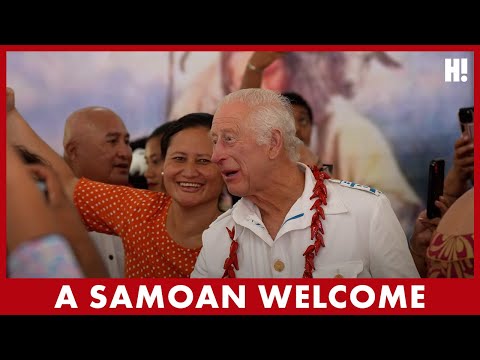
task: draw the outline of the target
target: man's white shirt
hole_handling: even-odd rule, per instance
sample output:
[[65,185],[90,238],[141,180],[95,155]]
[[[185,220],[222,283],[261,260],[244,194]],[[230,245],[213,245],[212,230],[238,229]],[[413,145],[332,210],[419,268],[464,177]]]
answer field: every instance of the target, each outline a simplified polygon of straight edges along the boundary
[[[348,278],[418,278],[419,274],[409,250],[405,234],[386,196],[382,193],[364,186],[336,180],[325,180],[327,191],[327,205],[323,206],[326,218],[321,220],[324,231],[325,247],[321,247],[315,259],[315,269],[312,277],[321,278],[343,277]],[[299,167],[305,172],[305,184],[303,193],[290,209],[275,239],[271,238],[261,219],[259,209],[248,199],[243,198],[236,203],[233,208],[224,213],[205,230],[202,238],[203,246],[191,276],[193,278],[221,278],[224,272],[223,265],[229,255],[231,240],[226,228],[235,227],[235,238],[239,245],[237,252],[239,269],[235,271],[237,278],[301,278],[305,267],[305,258],[303,254],[309,245],[315,243],[311,238],[311,219],[316,210],[310,210],[316,199],[310,199],[316,181],[311,171],[306,165],[299,163]]]

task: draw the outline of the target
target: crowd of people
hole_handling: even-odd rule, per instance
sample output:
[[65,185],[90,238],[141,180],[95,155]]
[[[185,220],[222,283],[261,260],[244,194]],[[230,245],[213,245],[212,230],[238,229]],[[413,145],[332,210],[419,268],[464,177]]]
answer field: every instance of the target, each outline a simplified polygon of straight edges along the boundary
[[[224,95],[211,112],[192,112],[180,115],[156,128],[145,140],[144,152],[146,189],[131,184],[129,173],[133,161],[129,133],[120,117],[113,110],[102,107],[87,107],[73,111],[65,121],[63,158],[38,136],[21,114],[21,95],[7,87],[7,273],[9,277],[39,277],[220,278],[225,277],[262,278],[358,278],[473,277],[473,140],[463,133],[454,145],[455,157],[445,179],[443,195],[435,203],[442,213],[439,218],[429,219],[401,172],[380,132],[357,115],[341,122],[352,121],[356,127],[335,125],[331,140],[335,147],[319,152],[320,144],[312,145],[312,128],[318,107],[313,108],[300,92],[262,89],[264,71],[286,54],[271,52],[255,52],[248,60],[239,88]],[[369,133],[371,148],[351,149],[351,137]],[[412,232],[405,231],[405,221],[413,211]],[[396,66],[392,60],[377,56],[389,66]]]
[[305,143],[300,149],[302,161],[333,165],[333,176],[380,189],[386,194],[406,234],[411,234],[414,221],[423,203],[402,172],[390,143],[383,133],[372,120],[352,107],[350,102],[359,92],[369,68],[375,63],[391,71],[397,71],[403,64],[385,52],[278,52],[262,51],[252,52],[223,52],[217,64],[212,64],[183,92],[173,106],[170,117],[175,118],[187,112],[196,111],[214,112],[221,99],[229,93],[242,88],[263,88],[280,92],[293,101],[296,120],[297,136]]

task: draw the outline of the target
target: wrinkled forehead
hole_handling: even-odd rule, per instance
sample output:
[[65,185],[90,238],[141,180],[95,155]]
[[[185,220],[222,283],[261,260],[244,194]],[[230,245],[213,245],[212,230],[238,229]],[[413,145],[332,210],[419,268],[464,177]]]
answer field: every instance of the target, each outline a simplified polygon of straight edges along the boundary
[[213,119],[211,133],[214,134],[227,128],[239,129],[247,125],[250,121],[249,116],[252,109],[246,105],[240,102],[233,102],[231,103],[227,103],[220,106],[215,113]]
[[104,119],[90,123],[75,135],[75,137],[79,143],[89,146],[99,145],[111,140],[120,140],[129,139],[130,136],[122,121],[114,118]]
[[86,125],[89,130],[98,132],[103,134],[112,133],[119,133],[125,136],[128,132],[124,123],[120,117],[113,113],[101,112],[91,117],[86,121]]
[[90,112],[89,116],[88,116],[91,120],[92,123],[96,123],[101,124],[108,126],[118,126],[125,127],[125,126],[122,119],[115,113],[110,111],[98,110]]

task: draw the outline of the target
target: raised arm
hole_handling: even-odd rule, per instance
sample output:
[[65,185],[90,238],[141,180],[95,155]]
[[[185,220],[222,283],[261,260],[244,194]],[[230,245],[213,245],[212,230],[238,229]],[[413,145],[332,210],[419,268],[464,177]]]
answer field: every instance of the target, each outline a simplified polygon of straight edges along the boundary
[[448,172],[445,178],[444,185],[444,195],[451,204],[459,197],[469,189],[470,185],[469,181],[473,179],[474,161],[474,142],[464,133],[455,143],[454,148],[455,156],[454,154],[453,165]]
[[7,138],[9,143],[13,145],[22,145],[31,152],[36,154],[45,160],[55,169],[62,183],[65,193],[73,200],[73,192],[75,185],[78,180],[73,173],[62,157],[57,153],[46,143],[38,136],[19,112],[16,107],[14,90],[7,87],[6,99],[7,109]]
[[264,70],[276,60],[282,56],[283,56],[284,52],[271,52],[259,51],[253,53],[248,62],[242,79],[241,87],[242,89],[249,88],[260,88],[262,83],[263,74]]
[[[9,255],[9,269],[12,277],[83,277],[108,277],[108,273],[96,248],[85,229],[74,206],[66,197],[62,189],[57,176],[49,166],[37,164],[27,166],[22,161],[11,146],[7,144],[6,152],[7,166],[7,251]],[[46,189],[46,193],[40,191],[33,179],[42,179]]]

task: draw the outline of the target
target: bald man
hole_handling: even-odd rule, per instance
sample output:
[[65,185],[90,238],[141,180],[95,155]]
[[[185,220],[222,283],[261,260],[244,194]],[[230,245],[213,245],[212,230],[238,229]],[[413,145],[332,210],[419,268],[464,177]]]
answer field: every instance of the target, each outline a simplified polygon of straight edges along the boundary
[[110,109],[101,107],[86,107],[73,112],[66,120],[64,135],[64,157],[66,161],[73,170],[76,176],[83,176],[96,181],[120,185],[127,185],[130,164],[132,157],[132,152],[129,142],[129,135],[121,118]]
[[[132,150],[129,144],[129,134],[121,118],[110,109],[102,107],[86,107],[75,111],[68,116],[65,124],[63,145],[64,149],[64,158],[77,177],[84,177],[95,181],[119,185],[128,185],[129,170],[132,159]],[[124,277],[124,252],[122,239],[116,236],[91,232],[90,234],[94,240],[112,278]]]

